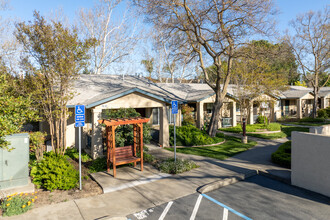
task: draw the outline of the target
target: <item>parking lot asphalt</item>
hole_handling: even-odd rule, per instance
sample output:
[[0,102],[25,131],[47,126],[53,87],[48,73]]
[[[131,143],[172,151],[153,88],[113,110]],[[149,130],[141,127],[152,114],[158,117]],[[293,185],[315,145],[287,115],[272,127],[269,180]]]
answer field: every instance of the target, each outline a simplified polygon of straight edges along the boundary
[[225,220],[246,219],[309,219],[328,220],[330,215],[330,198],[322,195],[273,180],[263,176],[255,176],[243,181],[215,190],[205,194],[196,193],[153,207],[127,216],[127,219],[135,220],[172,219],[201,219],[206,220],[221,219]]

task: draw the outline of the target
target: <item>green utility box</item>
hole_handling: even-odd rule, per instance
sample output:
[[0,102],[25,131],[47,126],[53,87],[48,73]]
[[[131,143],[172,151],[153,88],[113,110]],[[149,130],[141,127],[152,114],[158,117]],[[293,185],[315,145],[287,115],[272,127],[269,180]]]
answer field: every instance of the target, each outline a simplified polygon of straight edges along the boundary
[[28,172],[29,152],[29,135],[26,133],[22,133],[20,134],[16,134],[4,137],[5,139],[11,143],[10,148],[16,148],[10,151],[0,149],[0,190],[15,187],[23,186],[28,185],[29,171]]

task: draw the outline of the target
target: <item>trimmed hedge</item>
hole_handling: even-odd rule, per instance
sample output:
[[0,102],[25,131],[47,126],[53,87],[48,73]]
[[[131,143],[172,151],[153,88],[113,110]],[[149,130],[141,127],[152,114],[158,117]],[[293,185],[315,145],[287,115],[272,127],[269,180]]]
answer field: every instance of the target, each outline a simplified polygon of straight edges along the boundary
[[[176,145],[179,146],[187,146],[202,145],[206,145],[218,143],[224,141],[223,134],[217,132],[216,137],[211,137],[205,132],[200,130],[194,126],[190,125],[188,125],[184,126],[176,127]],[[174,144],[174,126],[170,126],[169,128],[170,136],[170,145],[173,146]]]
[[271,155],[271,158],[272,162],[284,167],[289,168],[291,168],[291,141],[289,141],[279,146],[278,150]]
[[307,118],[303,118],[298,121],[301,122],[321,122],[319,123],[324,122],[325,122],[325,119],[323,118],[319,118],[305,117]]
[[170,158],[165,161],[162,162],[159,166],[160,171],[165,173],[174,174],[182,173],[188,171],[189,171],[192,169],[200,167],[197,164],[190,160],[185,160],[177,159],[175,163],[174,158]]

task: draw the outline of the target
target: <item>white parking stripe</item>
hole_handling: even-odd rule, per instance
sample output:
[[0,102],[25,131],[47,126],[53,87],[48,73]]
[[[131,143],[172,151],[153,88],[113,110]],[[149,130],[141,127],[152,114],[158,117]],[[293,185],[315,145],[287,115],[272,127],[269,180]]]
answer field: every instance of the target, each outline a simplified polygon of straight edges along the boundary
[[224,208],[223,212],[223,216],[222,220],[228,220],[228,209]]
[[163,220],[164,219],[166,215],[173,203],[173,201],[170,201],[167,205],[162,214],[159,218],[158,220]]
[[198,210],[203,196],[200,194],[196,202],[194,209],[190,218],[190,220],[194,220],[196,216]]

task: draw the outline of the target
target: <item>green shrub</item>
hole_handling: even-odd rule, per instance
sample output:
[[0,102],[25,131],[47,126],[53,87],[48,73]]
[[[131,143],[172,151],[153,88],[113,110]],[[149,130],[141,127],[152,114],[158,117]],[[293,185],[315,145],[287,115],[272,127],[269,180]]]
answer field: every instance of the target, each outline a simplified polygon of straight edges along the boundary
[[77,186],[79,174],[69,162],[66,157],[60,155],[56,155],[53,153],[51,153],[46,156],[46,154],[43,160],[31,169],[31,175],[33,179],[33,183],[37,185],[37,187],[42,187],[48,190],[53,191],[54,189],[67,190],[74,188]]
[[325,108],[328,118],[330,118],[330,106],[326,108]]
[[144,151],[143,157],[143,161],[148,163],[153,164],[156,162],[156,158],[152,155],[145,152]]
[[26,212],[32,208],[34,202],[37,197],[31,194],[32,195],[26,194],[22,194],[24,193],[19,194],[15,193],[15,194],[10,195],[3,199],[2,202],[1,207],[3,214],[3,216],[9,216],[18,215]]
[[327,113],[325,109],[319,109],[317,112],[317,117],[320,118],[328,118],[328,117]]
[[303,118],[298,121],[301,122],[321,122],[319,123],[326,121],[322,118],[318,118],[306,117],[307,118]]
[[[79,153],[76,148],[67,148],[65,154],[67,156],[74,160],[79,160]],[[87,162],[92,160],[92,159],[87,153],[83,152],[81,154],[81,158],[82,162]]]
[[271,155],[272,162],[280,165],[281,166],[288,168],[291,168],[291,141],[287,141],[289,142],[286,142],[279,147],[278,150]]
[[162,172],[172,174],[176,174],[185,172],[198,167],[198,165],[192,161],[188,160],[184,160],[178,159],[174,163],[174,158],[171,158],[164,161],[159,165],[159,168]]
[[[132,145],[134,137],[133,136],[133,125],[125,125],[117,127],[115,134],[116,143],[116,147],[120,147],[125,146]],[[140,113],[136,112],[136,110],[132,108],[127,108],[129,109],[120,108],[122,109],[114,110],[105,110],[102,114],[103,119],[119,118],[141,117]],[[152,138],[150,134],[150,125],[149,125],[145,123],[143,125],[143,141],[145,144],[150,142]]]
[[259,115],[256,120],[256,123],[259,124],[268,124],[268,118],[265,116],[263,116]]
[[89,167],[89,172],[92,173],[103,171],[104,171],[108,168],[107,167],[106,157],[102,157],[98,158],[92,161],[91,165]]
[[[200,130],[194,126],[190,125],[185,125],[187,126],[176,127],[176,145],[179,146],[184,146],[203,145],[207,145],[221,142],[223,139],[222,134],[217,134],[217,136],[213,138],[209,136],[206,132]],[[173,146],[174,144],[174,126],[170,126],[169,128],[170,134],[170,145]]]
[[269,124],[268,124],[266,128],[267,128],[268,131],[280,131],[281,129],[281,124],[277,123],[271,123]]

